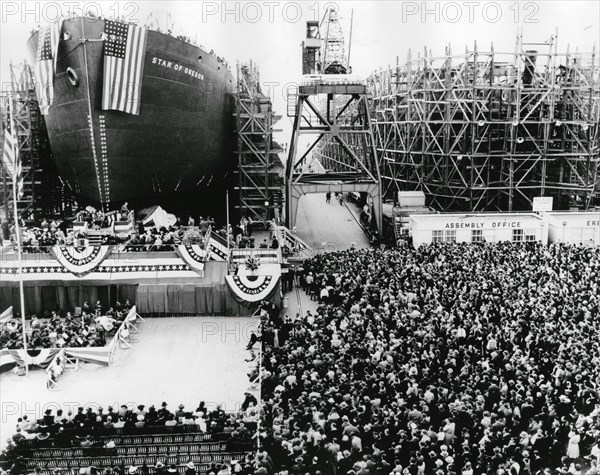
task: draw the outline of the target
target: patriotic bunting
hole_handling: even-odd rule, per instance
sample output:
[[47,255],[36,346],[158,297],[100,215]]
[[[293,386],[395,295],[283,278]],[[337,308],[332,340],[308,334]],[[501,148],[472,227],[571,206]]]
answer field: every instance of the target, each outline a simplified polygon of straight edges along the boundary
[[204,266],[207,259],[207,252],[199,245],[179,245],[177,248],[177,253],[188,266],[193,269],[200,272],[204,272]]
[[[203,278],[204,273],[190,267],[182,258],[171,253],[159,253],[159,255],[147,256],[143,253],[119,253],[116,247],[112,246],[112,252],[107,251],[111,246],[102,246],[94,251],[94,247],[84,248],[63,248],[56,246],[52,253],[55,258],[33,259],[24,259],[23,264],[23,281],[30,283],[38,283],[54,281],[69,282],[91,282],[102,281],[114,284],[137,282],[193,282]],[[14,259],[7,259],[0,263],[0,282],[18,282],[18,261]]]
[[51,348],[49,349],[9,350],[9,353],[17,364],[18,366],[22,367],[26,365],[30,366],[34,365],[43,368],[48,367],[56,355],[60,350],[55,348]]
[[270,297],[277,288],[277,284],[279,281],[279,276],[266,275],[260,276],[252,276],[237,275],[233,276],[224,276],[229,288],[237,300],[242,303],[251,303],[269,299]]
[[[51,348],[49,349],[11,350],[7,350],[5,357],[9,356],[18,366],[23,367],[27,364],[29,366],[35,365],[46,369],[52,362],[57,354],[63,349],[57,348]],[[74,358],[87,362],[108,366],[110,361],[110,348],[107,346],[103,347],[64,348],[64,353],[65,357]],[[9,364],[8,359],[2,364]]]
[[51,252],[60,264],[66,269],[73,274],[80,276],[90,272],[98,267],[110,253],[111,246],[90,246],[82,248],[67,246],[57,246],[52,247]]
[[93,347],[71,348],[66,348],[66,356],[87,362],[101,365],[108,366],[110,362],[110,348],[107,346],[103,347]]
[[229,254],[229,252],[226,239],[211,231],[208,248],[208,253],[209,259],[219,261],[227,261]]
[[0,325],[1,325],[8,323],[12,318],[13,320],[13,308],[11,305],[10,307],[0,314]]

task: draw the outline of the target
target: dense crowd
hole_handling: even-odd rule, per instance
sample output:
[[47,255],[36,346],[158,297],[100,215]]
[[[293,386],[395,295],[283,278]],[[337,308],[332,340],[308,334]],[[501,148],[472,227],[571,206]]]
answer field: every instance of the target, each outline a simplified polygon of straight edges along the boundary
[[74,236],[68,236],[60,227],[61,223],[56,220],[49,221],[45,219],[41,222],[39,227],[23,228],[23,239],[22,244],[25,252],[40,252],[41,249],[48,248],[54,245],[66,243],[68,238],[70,237],[72,242]]
[[[243,413],[227,413],[219,406],[211,408],[202,401],[192,411],[180,403],[176,409],[169,409],[167,402],[163,402],[159,407],[129,404],[112,407],[78,407],[76,412],[48,409],[40,420],[29,420],[26,414],[17,420],[16,430],[13,436],[7,439],[7,446],[1,458],[11,464],[9,472],[13,475],[19,475],[27,471],[21,455],[25,441],[34,439],[39,447],[80,447],[84,449],[87,456],[108,456],[116,454],[116,442],[106,437],[111,429],[121,429],[123,434],[135,433],[137,429],[148,428],[192,426],[194,430],[203,433],[221,435],[226,442],[228,451],[246,451],[252,444],[251,440],[256,430],[256,424],[245,422]],[[122,463],[103,470],[92,466],[79,472],[89,474],[121,475],[139,473],[149,473],[149,467],[147,463],[126,466]],[[158,474],[177,473],[176,465],[168,464],[166,456],[152,465],[152,472]],[[237,473],[251,473],[250,463],[252,459],[248,456],[247,460],[236,460],[232,469]],[[225,468],[222,464],[213,464],[205,473],[215,475]],[[186,474],[197,473],[193,462],[188,462]],[[229,464],[225,473],[231,474]]]
[[197,220],[189,216],[186,222],[179,217],[172,225],[166,226],[155,226],[146,227],[142,221],[138,221],[135,233],[132,235],[127,244],[127,249],[133,251],[162,251],[173,250],[174,247],[182,243],[201,243],[206,234],[209,229],[214,229],[215,223],[213,218],[200,216]]
[[[117,301],[115,307],[111,307],[105,312],[99,300],[93,308],[86,301],[82,306],[80,315],[76,315],[72,312],[62,312],[55,310],[42,312],[38,315],[31,315],[26,331],[28,348],[39,349],[43,348],[84,347],[101,347],[106,345],[107,339],[125,319],[132,306],[128,300],[123,304]],[[24,348],[22,322],[16,318],[0,326],[0,349],[20,349]]]
[[308,260],[296,270],[299,281],[322,302],[317,311],[296,318],[272,319],[263,331],[263,426],[267,432],[256,474],[337,474],[470,475],[477,474],[512,475],[597,474],[600,457],[600,249],[553,244],[436,244],[413,249],[407,246],[392,250],[352,250],[320,255]]

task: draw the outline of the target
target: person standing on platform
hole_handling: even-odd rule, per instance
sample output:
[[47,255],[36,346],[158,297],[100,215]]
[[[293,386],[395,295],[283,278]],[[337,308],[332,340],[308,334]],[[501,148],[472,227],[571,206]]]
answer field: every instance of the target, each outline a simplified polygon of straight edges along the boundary
[[257,343],[260,339],[256,334],[255,332],[252,332],[250,338],[249,342],[246,348],[247,350],[251,350],[253,347],[255,343]]
[[328,205],[331,201],[331,192],[327,192],[326,195],[326,203],[328,203]]
[[343,204],[343,193],[340,192],[337,196],[337,198],[341,207]]

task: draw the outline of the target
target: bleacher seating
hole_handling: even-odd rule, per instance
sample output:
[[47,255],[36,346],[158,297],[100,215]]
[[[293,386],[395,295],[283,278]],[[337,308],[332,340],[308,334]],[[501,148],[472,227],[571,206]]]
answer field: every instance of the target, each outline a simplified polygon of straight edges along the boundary
[[[212,434],[199,432],[197,426],[186,426],[122,429],[64,430],[59,436],[45,440],[34,439],[23,441],[17,452],[23,458],[29,473],[36,468],[41,469],[41,475],[79,475],[79,469],[93,466],[99,469],[147,465],[150,474],[154,473],[154,467],[159,461],[167,465],[175,465],[180,474],[184,474],[188,462],[194,462],[198,475],[206,473],[212,463],[220,464],[243,459],[252,449],[252,444],[233,441],[228,433],[216,433]],[[88,434],[93,435],[94,447],[74,447],[73,441],[82,440]],[[110,441],[114,442],[114,448],[105,448]]]

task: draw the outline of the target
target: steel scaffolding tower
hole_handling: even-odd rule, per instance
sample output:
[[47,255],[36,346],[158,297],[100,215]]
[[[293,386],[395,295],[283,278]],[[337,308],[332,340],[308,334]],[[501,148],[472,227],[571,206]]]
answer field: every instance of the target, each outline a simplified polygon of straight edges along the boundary
[[[287,220],[289,228],[294,228],[299,199],[307,193],[346,192],[367,192],[373,199],[375,220],[380,234],[382,229],[381,182],[374,137],[368,110],[366,88],[364,84],[324,75],[320,79],[309,81],[299,86],[296,100],[294,123],[287,164]],[[324,147],[335,148],[335,154],[324,165],[325,169],[324,173],[312,173],[307,163],[309,155],[314,150],[319,158]],[[307,148],[302,154],[298,147],[302,140],[302,135],[306,138]]]
[[[70,214],[75,203],[60,181],[53,162],[44,120],[40,112],[35,93],[33,76],[30,66],[26,63],[18,65],[10,65],[11,76],[10,91],[4,91],[2,99],[2,121],[5,129],[8,110],[11,114],[18,145],[18,155],[22,170],[21,179],[23,183],[22,193],[17,202],[21,217],[26,221],[48,217],[62,217],[66,214]],[[5,221],[9,221],[12,211],[12,196],[10,192],[10,180],[2,167],[3,177],[0,184],[3,188],[1,195],[3,202],[3,214]]]
[[600,93],[598,53],[557,53],[557,34],[544,43],[526,43],[519,33],[514,53],[484,52],[475,47],[455,56],[448,45],[443,57],[433,57],[425,50],[423,56],[413,60],[409,52],[407,63],[375,72],[367,80],[372,99],[371,109],[386,198],[398,191],[423,190],[430,206],[442,211],[529,210],[534,196],[554,196],[556,208],[588,208],[598,192]]
[[281,118],[274,114],[270,98],[261,93],[259,81],[259,72],[255,65],[251,64],[238,64],[237,73],[238,80],[236,101],[238,173],[238,202],[236,206],[241,216],[263,221],[276,218],[283,204],[283,166],[278,154],[283,151],[278,144],[273,141],[273,124]]

